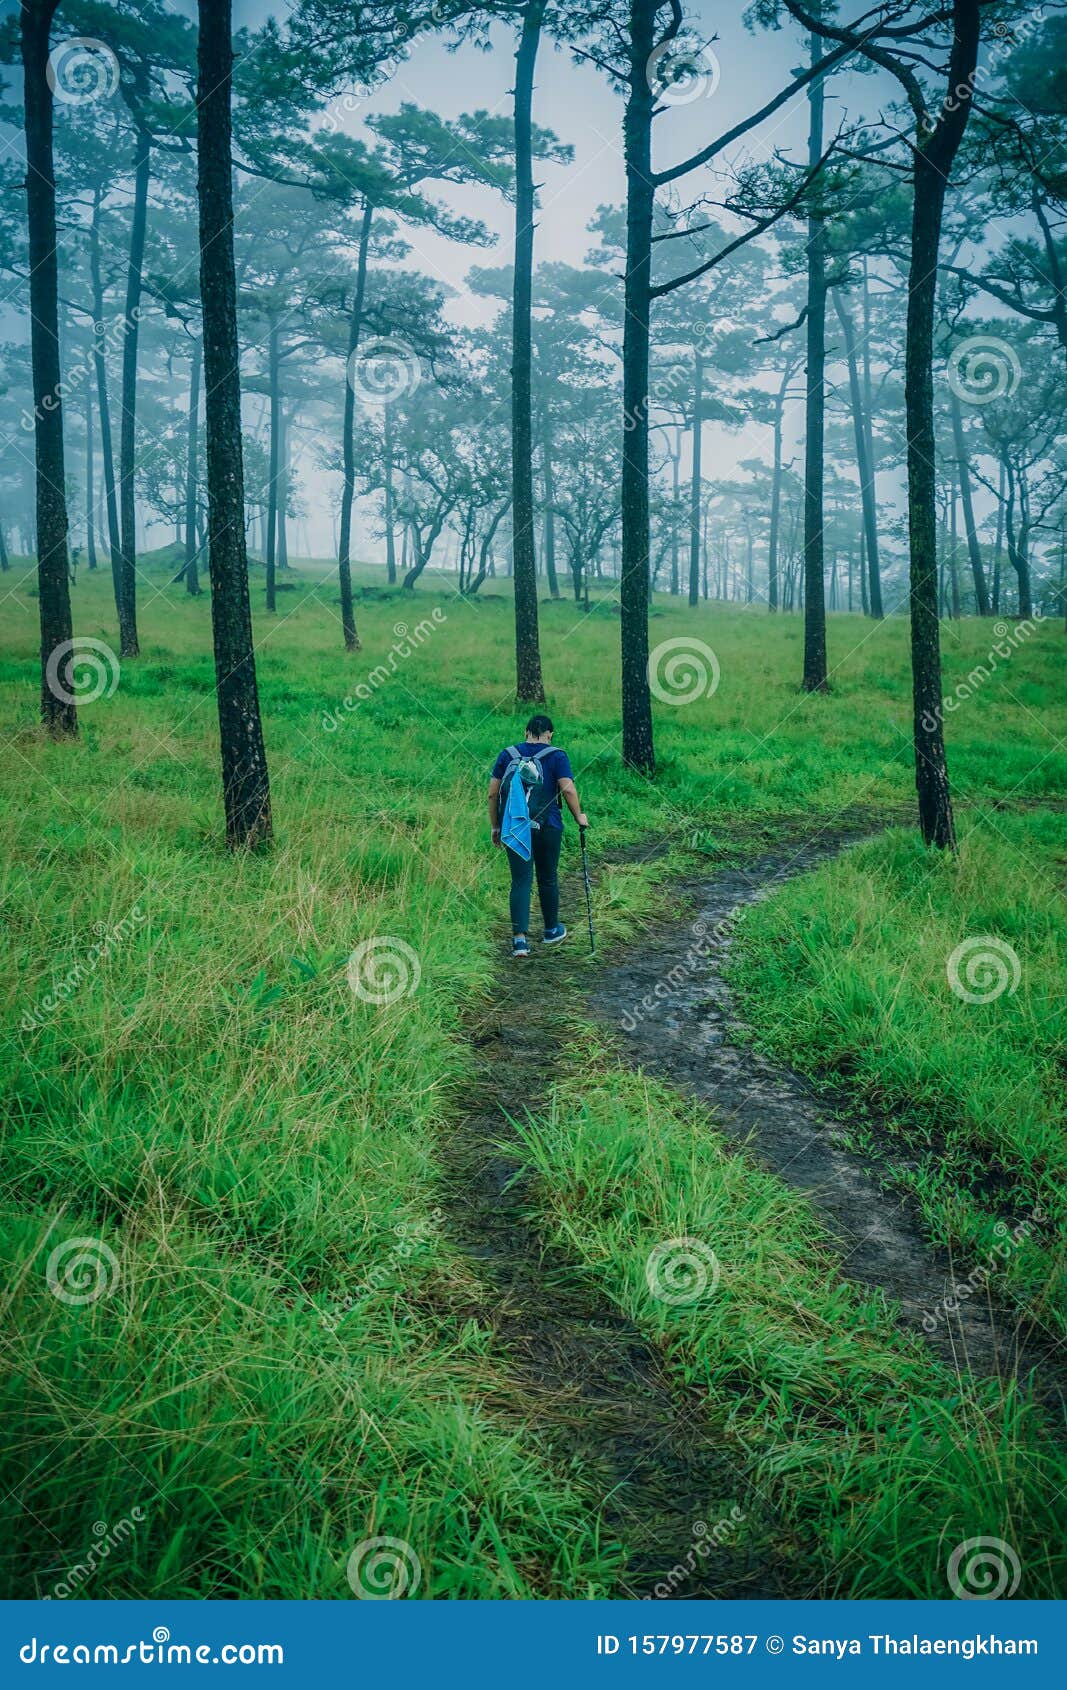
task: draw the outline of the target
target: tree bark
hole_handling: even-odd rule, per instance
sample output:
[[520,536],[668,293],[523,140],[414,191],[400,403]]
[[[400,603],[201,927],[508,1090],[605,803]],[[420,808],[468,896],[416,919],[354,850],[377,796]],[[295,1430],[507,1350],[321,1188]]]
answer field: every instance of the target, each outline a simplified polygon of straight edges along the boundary
[[272,314],[268,335],[268,377],[270,421],[269,426],[268,489],[264,556],[265,568],[265,606],[268,613],[276,612],[276,549],[280,431],[280,387],[279,332],[277,321]]
[[232,0],[198,0],[198,187],[201,291],[203,326],[211,603],[227,841],[230,848],[267,844],[272,831],[269,783],[259,707],[249,594],[244,519],[244,480],[234,258],[231,162]]
[[542,463],[545,500],[543,539],[545,571],[550,595],[553,600],[559,600],[560,594],[556,567],[555,516],[554,504],[555,496],[554,471],[552,454],[551,421],[546,403],[542,417]]
[[[78,730],[75,702],[62,681],[62,650],[72,641],[61,385],[61,368],[58,323],[58,272],[53,140],[53,98],[47,75],[50,26],[57,7],[53,0],[22,0],[20,10],[26,164],[26,187],[30,284],[32,380],[35,424],[36,512],[41,668],[41,709],[43,726],[55,737],[74,737]],[[60,685],[50,685],[50,666],[59,663]]]
[[365,201],[360,231],[356,277],[350,314],[343,422],[343,480],[338,549],[339,578],[345,651],[354,652],[361,648],[356,626],[352,588],[350,554],[352,515],[355,493],[354,421],[355,412],[354,361],[361,338],[369,244],[374,208],[370,201]]
[[122,605],[120,619],[121,656],[136,656],[139,652],[136,612],[136,517],[135,482],[137,372],[140,305],[147,216],[147,202],[151,165],[151,140],[148,131],[138,123],[136,131],[135,177],[125,311],[122,376],[119,474],[122,576]]
[[196,531],[198,476],[199,412],[202,359],[202,340],[198,337],[194,342],[191,362],[189,408],[187,431],[187,463],[186,470],[184,547],[185,551],[185,581],[187,594],[198,597],[200,593]]
[[622,694],[622,751],[624,763],[651,777],[655,763],[649,674],[649,635],[648,622],[650,534],[648,472],[649,336],[652,232],[654,188],[651,178],[651,133],[654,98],[648,82],[647,65],[654,46],[654,6],[647,0],[631,0],[630,24],[631,66],[624,120],[624,142],[627,188],[627,252],[624,291],[623,381],[623,443],[621,497],[622,541],[620,595]]
[[918,133],[914,149],[913,201],[906,332],[905,373],[910,568],[909,577],[914,735],[919,822],[924,842],[942,848],[956,848],[941,707],[941,666],[937,590],[936,444],[932,371],[937,272],[945,196],[952,166],[968,121],[979,39],[979,0],[953,0],[954,35],[947,81],[950,94],[934,127]]
[[387,578],[388,584],[393,585],[397,579],[394,525],[394,505],[395,501],[393,480],[394,462],[394,453],[391,409],[387,404],[384,408],[383,428],[384,440],[384,512]]
[[526,0],[516,61],[515,118],[516,215],[513,297],[512,416],[512,528],[517,696],[520,702],[543,702],[545,697],[540,655],[534,534],[532,408],[532,291],[535,193],[532,166],[532,100],[535,68],[545,7],[544,0]]
[[[808,256],[804,539],[805,603],[803,691],[827,691],[827,666],[824,564],[824,473],[826,272],[827,246],[824,216],[820,207],[814,207],[808,219]],[[823,153],[824,78],[819,76],[809,84],[809,168],[814,169]],[[811,38],[811,64],[817,64],[822,56],[822,41],[814,33]]]
[[93,209],[89,232],[90,271],[93,300],[93,357],[97,390],[97,406],[101,445],[101,459],[114,599],[119,623],[121,645],[124,614],[121,543],[120,539],[105,346],[104,299],[100,255],[99,220],[101,193],[98,187],[94,193]]
[[990,615],[989,599],[975,519],[968,458],[960,402],[956,393],[950,391],[950,401],[956,458],[966,539],[974,585],[977,613],[983,617]]
[[865,551],[869,561],[871,615],[878,620],[883,619],[878,551],[877,507],[873,468],[869,454],[869,432],[863,404],[854,328],[851,316],[836,288],[833,294],[835,307],[844,335],[858,473],[860,482]]
[[702,422],[703,388],[703,356],[700,350],[695,349],[692,439],[692,470],[690,496],[690,541],[688,601],[690,607],[696,607],[699,598],[700,540],[700,517],[702,490]]
[[94,472],[94,450],[91,382],[85,386],[85,458],[86,462],[85,485],[86,541],[88,570],[96,571],[98,564],[95,541],[94,503],[95,499]]
[[788,367],[784,373],[776,398],[773,420],[773,461],[768,543],[768,604],[770,612],[777,612],[779,605],[779,562],[782,462],[783,420],[785,397],[791,373]]

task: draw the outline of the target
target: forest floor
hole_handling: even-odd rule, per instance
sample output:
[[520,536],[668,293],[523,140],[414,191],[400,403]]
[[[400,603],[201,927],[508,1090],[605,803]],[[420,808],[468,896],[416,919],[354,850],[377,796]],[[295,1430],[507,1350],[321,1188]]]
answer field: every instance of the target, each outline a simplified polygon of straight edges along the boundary
[[[588,957],[572,838],[566,852],[567,946],[516,966],[506,959],[505,874],[480,831],[487,768],[515,733],[506,596],[470,606],[435,581],[405,601],[366,578],[358,657],[340,651],[334,586],[297,573],[275,620],[257,608],[260,683],[278,831],[270,856],[235,862],[221,849],[208,602],[185,600],[162,570],[142,601],[143,653],[82,716],[78,745],[50,746],[35,727],[35,603],[17,588],[0,668],[4,739],[2,1252],[3,1593],[48,1594],[107,1527],[127,1523],[85,1594],[350,1597],[353,1553],[386,1535],[420,1598],[700,1594],[950,1596],[953,1551],[992,1537],[1020,1597],[1064,1592],[1057,1523],[1067,1455],[1054,1426],[1067,1314],[1056,1236],[1067,1190],[1063,1074],[1067,761],[1059,628],[1036,629],[953,716],[950,747],[962,841],[954,860],[924,853],[911,827],[906,626],[830,618],[834,689],[825,698],[798,693],[799,625],[734,608],[655,606],[653,640],[694,636],[722,669],[716,691],[656,712],[661,766],[654,787],[619,768],[614,699],[618,625],[609,607],[544,606],[543,641],[550,700],[591,817],[598,956]],[[995,940],[1006,978],[961,997],[945,962],[973,939]],[[352,985],[353,951],[387,941],[397,987],[375,999]],[[991,636],[972,622],[946,630],[946,686],[972,673]],[[74,598],[79,634],[109,640],[108,582],[81,577]]]

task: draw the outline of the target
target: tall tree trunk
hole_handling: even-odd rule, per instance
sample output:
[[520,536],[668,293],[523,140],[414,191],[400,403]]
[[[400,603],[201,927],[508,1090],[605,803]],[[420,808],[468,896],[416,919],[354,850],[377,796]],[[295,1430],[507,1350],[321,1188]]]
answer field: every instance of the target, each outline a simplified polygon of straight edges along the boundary
[[97,390],[97,406],[101,444],[101,460],[113,588],[122,645],[125,614],[122,572],[122,557],[114,463],[105,345],[104,300],[100,252],[99,219],[101,204],[101,191],[98,186],[94,192],[93,207],[89,230],[90,273],[93,302],[93,357]]
[[272,829],[268,772],[260,718],[249,594],[244,519],[244,482],[233,234],[231,142],[231,91],[232,69],[231,0],[198,0],[198,187],[201,291],[203,327],[211,601],[227,844],[233,847],[262,845],[270,840]]
[[276,526],[276,553],[277,569],[284,571],[289,569],[287,514],[289,487],[289,422],[282,404],[279,419],[279,469]]
[[[872,334],[868,262],[865,254],[862,267],[862,315],[863,333],[862,352],[863,400],[863,419],[866,448],[866,459],[869,470],[872,508],[877,532],[877,493],[873,427],[873,397],[871,367],[871,338]],[[884,608],[879,553],[877,544],[873,552],[867,550],[864,595],[869,602],[869,613],[876,621],[884,618]]]
[[199,412],[202,357],[202,339],[198,336],[194,341],[191,362],[189,408],[187,431],[187,455],[185,501],[185,581],[187,593],[194,597],[200,593],[196,531],[198,476]]
[[937,272],[945,195],[952,167],[968,121],[979,39],[979,0],[953,0],[954,33],[947,86],[955,98],[946,101],[933,128],[918,134],[915,142],[910,266],[909,270],[905,366],[910,571],[909,576],[914,734],[919,821],[924,843],[954,850],[955,838],[941,708],[941,666],[937,590],[936,442],[932,371]]
[[7,573],[10,568],[10,562],[2,523],[0,523],[0,572]]
[[1005,499],[1006,495],[1004,466],[1002,460],[998,462],[997,523],[994,552],[992,603],[992,615],[999,615],[1001,602],[1002,564],[1004,533]]
[[630,0],[631,68],[624,120],[624,141],[627,187],[627,251],[624,290],[623,387],[623,447],[621,493],[622,543],[620,595],[622,694],[622,748],[624,764],[652,776],[655,764],[649,673],[649,634],[648,621],[650,532],[648,470],[649,336],[652,228],[654,189],[651,179],[651,132],[654,97],[648,81],[647,65],[654,46],[654,7],[646,0]]
[[122,570],[122,616],[120,620],[121,655],[134,657],[139,651],[136,612],[136,582],[137,562],[135,479],[137,375],[140,305],[147,217],[147,203],[151,164],[151,137],[139,123],[136,130],[135,174],[125,312],[121,399],[120,456],[119,472]]
[[679,550],[679,532],[678,521],[680,501],[679,489],[680,471],[681,430],[676,430],[675,451],[672,457],[672,497],[670,547],[670,596],[678,596],[680,587]]
[[703,356],[701,350],[695,349],[692,438],[692,471],[690,495],[690,543],[688,601],[690,607],[696,607],[699,598],[700,544],[700,521],[702,490],[702,419],[703,397]]
[[956,458],[967,545],[974,585],[977,613],[983,617],[990,615],[989,599],[975,519],[968,457],[963,427],[961,405],[957,394],[950,390],[950,401]]
[[268,377],[270,420],[269,427],[268,488],[265,547],[266,609],[270,614],[276,612],[276,547],[280,430],[280,382],[279,327],[272,314],[268,336]]
[[785,397],[791,372],[786,368],[776,398],[773,420],[773,461],[768,543],[768,603],[770,612],[776,612],[779,607],[779,560],[781,504],[783,418]]
[[93,421],[91,383],[87,382],[85,388],[85,457],[86,463],[85,486],[86,538],[88,569],[94,572],[98,566],[95,540],[95,526],[94,507],[95,495]]
[[[824,570],[824,507],[825,339],[827,246],[825,220],[821,207],[815,205],[808,220],[808,253],[804,529],[805,606],[803,691],[827,690],[826,616]],[[809,84],[809,168],[814,169],[823,153],[824,79],[820,75]],[[811,64],[817,65],[823,56],[820,37],[811,35]],[[821,0],[817,0],[815,15],[820,16]],[[822,191],[813,185],[812,194]]]
[[949,489],[951,520],[950,518],[949,598],[952,619],[958,621],[961,617],[961,605],[958,560],[957,490],[954,480]]
[[512,418],[512,524],[517,694],[519,701],[542,702],[545,697],[540,656],[535,554],[532,449],[532,291],[535,195],[532,165],[532,101],[535,69],[546,0],[526,0],[516,61],[515,124],[516,209],[513,297]]
[[546,404],[542,417],[542,463],[545,500],[543,542],[545,569],[550,595],[553,600],[561,598],[556,568],[555,515],[554,507],[555,493],[553,455],[553,445],[551,435],[551,418]]
[[878,553],[877,508],[874,476],[869,454],[869,432],[863,404],[854,328],[851,317],[838,290],[833,289],[835,307],[844,335],[858,473],[860,482],[864,537],[867,558],[872,561],[870,569],[870,599],[873,617],[883,619]]
[[387,571],[387,580],[390,585],[395,584],[397,577],[394,524],[394,505],[395,501],[393,480],[394,466],[394,451],[391,407],[387,404],[384,408],[383,426],[384,440],[384,515]]
[[343,636],[346,651],[355,652],[361,648],[356,626],[352,588],[350,556],[352,517],[355,489],[354,417],[355,413],[354,365],[362,330],[369,245],[374,209],[370,201],[365,201],[360,230],[356,277],[350,314],[343,421],[343,476],[338,557]]
[[21,0],[21,53],[24,72],[24,111],[31,324],[31,356],[35,427],[36,514],[41,665],[41,705],[43,726],[55,737],[73,737],[78,731],[75,701],[64,680],[64,658],[73,638],[68,569],[68,517],[66,505],[58,311],[58,278],[53,139],[53,98],[47,75],[50,25],[57,7],[53,0]]

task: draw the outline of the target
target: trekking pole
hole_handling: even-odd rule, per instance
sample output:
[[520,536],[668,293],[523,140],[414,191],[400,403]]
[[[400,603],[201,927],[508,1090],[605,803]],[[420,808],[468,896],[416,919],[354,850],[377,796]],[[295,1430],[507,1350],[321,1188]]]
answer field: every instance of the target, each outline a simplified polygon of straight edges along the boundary
[[592,914],[591,890],[586,843],[586,827],[579,827],[583,872],[586,898],[591,954],[595,953],[595,943]]

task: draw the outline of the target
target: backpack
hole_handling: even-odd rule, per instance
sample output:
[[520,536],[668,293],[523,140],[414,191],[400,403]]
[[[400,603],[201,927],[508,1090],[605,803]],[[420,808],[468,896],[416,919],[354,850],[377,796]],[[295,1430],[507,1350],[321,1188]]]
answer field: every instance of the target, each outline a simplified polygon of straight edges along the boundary
[[551,745],[544,745],[533,756],[524,756],[516,746],[508,747],[507,754],[510,760],[502,777],[499,795],[500,813],[503,814],[509,788],[516,776],[520,781],[525,793],[531,826],[534,830],[540,828],[543,819],[557,799],[556,795],[549,797],[542,765],[544,758],[557,748]]

